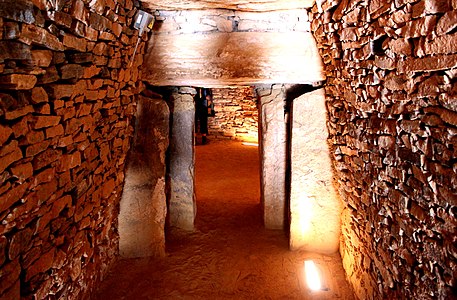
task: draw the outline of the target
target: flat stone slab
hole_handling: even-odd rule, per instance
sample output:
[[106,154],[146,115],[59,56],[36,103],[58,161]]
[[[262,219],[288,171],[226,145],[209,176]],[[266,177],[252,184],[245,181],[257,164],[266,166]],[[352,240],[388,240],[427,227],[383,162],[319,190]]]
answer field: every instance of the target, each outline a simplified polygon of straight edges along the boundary
[[154,86],[193,86],[222,87],[230,85],[247,85],[283,83],[308,84],[325,80],[322,64],[314,38],[310,32],[234,32],[228,33],[157,35],[150,41],[148,53],[145,59],[144,67],[144,79]]
[[215,9],[219,8],[246,11],[267,11],[302,8],[309,8],[313,6],[315,1],[313,0],[270,0],[256,1],[236,0],[232,1],[220,0],[202,0],[198,1],[176,0],[146,0],[142,2],[150,9],[176,10],[197,9]]

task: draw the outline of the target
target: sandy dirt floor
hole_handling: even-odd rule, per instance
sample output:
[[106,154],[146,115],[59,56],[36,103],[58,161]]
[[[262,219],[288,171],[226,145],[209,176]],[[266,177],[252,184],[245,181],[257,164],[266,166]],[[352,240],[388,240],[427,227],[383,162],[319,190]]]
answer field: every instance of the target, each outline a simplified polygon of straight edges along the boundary
[[[260,192],[258,148],[243,145],[239,142],[212,142],[203,146],[196,146],[196,184],[197,208],[196,229],[191,233],[171,228],[167,233],[167,256],[162,258],[124,259],[119,260],[101,286],[95,299],[355,299],[345,279],[339,255],[326,256],[300,251],[289,251],[287,237],[283,231],[271,231],[263,228],[260,203]],[[304,283],[303,262],[307,259],[313,259],[323,274],[324,290],[316,292],[309,291]]]

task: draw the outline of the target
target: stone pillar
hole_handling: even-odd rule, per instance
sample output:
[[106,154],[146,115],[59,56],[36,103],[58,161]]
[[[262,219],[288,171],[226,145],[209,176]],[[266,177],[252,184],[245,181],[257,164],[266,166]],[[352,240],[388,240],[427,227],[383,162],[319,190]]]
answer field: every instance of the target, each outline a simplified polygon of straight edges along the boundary
[[120,237],[119,246],[121,257],[136,257],[161,256],[165,254],[165,237],[164,233],[166,214],[166,196],[165,192],[166,154],[169,142],[169,108],[163,99],[152,99],[140,96],[137,109],[134,144],[129,155],[125,182],[120,206],[119,225],[119,233]]
[[260,106],[259,113],[259,138],[261,169],[261,200],[265,227],[269,229],[280,229],[284,228],[286,200],[286,125],[284,109],[285,99],[285,87],[282,85],[275,85],[271,86],[260,86],[256,88]]
[[331,164],[327,139],[328,134],[326,125],[327,115],[325,104],[325,96],[323,88],[300,96],[295,99],[292,106],[291,135],[291,184],[290,207],[291,214],[290,227],[290,249],[296,249],[300,248],[309,251],[313,251],[321,253],[332,253],[338,250],[340,231],[340,217],[342,206],[334,188]]
[[195,89],[191,88],[182,87],[172,92],[173,109],[172,110],[172,129],[170,145],[170,192],[169,207],[170,225],[187,230],[193,230],[196,211],[196,206],[194,188],[194,137],[195,107],[193,97],[196,93]]

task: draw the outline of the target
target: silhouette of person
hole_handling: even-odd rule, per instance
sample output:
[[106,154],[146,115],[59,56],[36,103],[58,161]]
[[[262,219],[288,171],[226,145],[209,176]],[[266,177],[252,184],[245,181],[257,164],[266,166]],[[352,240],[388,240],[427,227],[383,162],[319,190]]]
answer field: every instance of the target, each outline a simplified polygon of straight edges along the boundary
[[199,132],[202,136],[202,143],[203,145],[207,143],[208,127],[208,116],[211,115],[212,99],[212,94],[211,89],[205,88],[197,88],[197,93],[195,97],[195,106],[196,110],[195,117],[196,118],[195,125]]

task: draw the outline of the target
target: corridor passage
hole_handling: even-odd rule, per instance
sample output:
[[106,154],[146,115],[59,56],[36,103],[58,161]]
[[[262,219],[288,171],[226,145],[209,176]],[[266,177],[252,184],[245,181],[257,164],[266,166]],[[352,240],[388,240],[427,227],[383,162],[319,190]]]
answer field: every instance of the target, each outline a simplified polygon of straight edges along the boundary
[[[260,203],[260,189],[258,147],[245,146],[238,142],[227,141],[221,142],[211,141],[208,145],[196,146],[196,184],[197,206],[196,230],[191,233],[175,229],[167,232],[167,255],[163,258],[125,259],[118,261],[102,285],[95,299],[289,299],[355,299],[345,279],[339,255],[326,256],[298,251],[292,252],[288,250],[288,241],[284,232],[267,230],[263,228]],[[308,259],[313,259],[320,269],[325,290],[316,292],[309,291],[304,283],[303,262]]]

